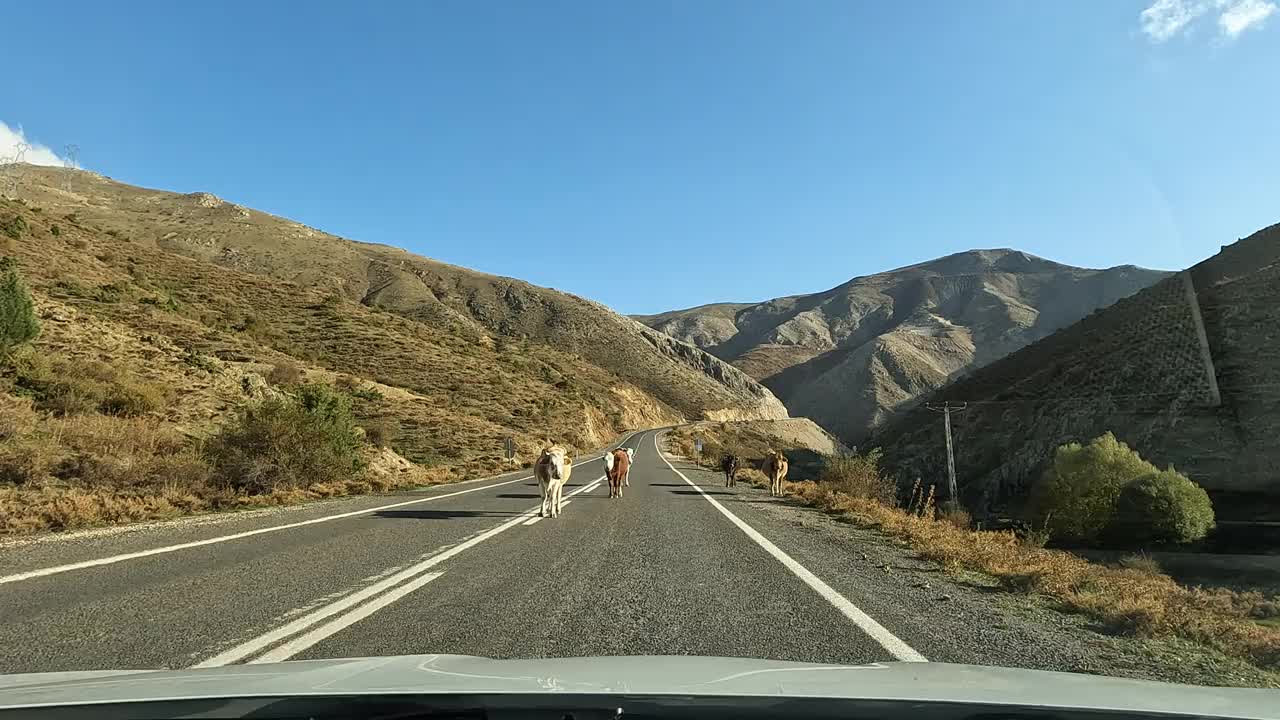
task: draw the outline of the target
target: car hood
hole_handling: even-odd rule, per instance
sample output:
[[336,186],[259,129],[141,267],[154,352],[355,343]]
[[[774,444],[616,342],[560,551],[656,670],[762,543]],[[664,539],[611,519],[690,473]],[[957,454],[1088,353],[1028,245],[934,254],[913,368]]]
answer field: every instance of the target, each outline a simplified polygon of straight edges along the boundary
[[647,656],[503,660],[457,655],[412,655],[243,665],[194,670],[74,672],[0,675],[0,708],[164,700],[300,696],[438,694],[491,695],[498,694],[653,695],[815,698],[964,703],[1091,709],[1268,719],[1280,713],[1280,691],[1210,688],[1077,674],[939,663],[880,663],[855,666],[827,665],[735,658]]

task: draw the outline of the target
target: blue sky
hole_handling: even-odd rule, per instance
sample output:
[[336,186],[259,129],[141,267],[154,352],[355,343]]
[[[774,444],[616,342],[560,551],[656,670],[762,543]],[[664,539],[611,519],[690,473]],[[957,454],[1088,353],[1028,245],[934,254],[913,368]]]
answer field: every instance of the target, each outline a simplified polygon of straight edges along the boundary
[[[78,143],[82,165],[126,182],[184,192],[206,191],[351,238],[397,245],[431,257],[585,295],[627,312],[651,312],[716,301],[745,301],[825,289],[849,278],[976,247],[1013,247],[1075,265],[1181,268],[1280,218],[1280,14],[1271,0],[1076,0],[1069,2],[762,2],[482,2],[430,0],[400,3],[19,3],[3,9],[11,81],[0,95],[0,121],[50,149]],[[57,160],[37,147],[27,159]]]

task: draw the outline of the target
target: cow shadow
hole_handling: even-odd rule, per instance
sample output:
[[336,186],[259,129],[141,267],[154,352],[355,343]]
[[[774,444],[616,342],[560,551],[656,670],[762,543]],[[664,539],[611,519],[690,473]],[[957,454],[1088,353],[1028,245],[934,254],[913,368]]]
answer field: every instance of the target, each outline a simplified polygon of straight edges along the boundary
[[690,496],[691,495],[735,495],[736,493],[720,490],[704,490],[700,492],[696,490],[673,490],[669,491],[673,494]]
[[497,498],[518,499],[540,499],[541,495],[537,493],[503,493],[496,496]]

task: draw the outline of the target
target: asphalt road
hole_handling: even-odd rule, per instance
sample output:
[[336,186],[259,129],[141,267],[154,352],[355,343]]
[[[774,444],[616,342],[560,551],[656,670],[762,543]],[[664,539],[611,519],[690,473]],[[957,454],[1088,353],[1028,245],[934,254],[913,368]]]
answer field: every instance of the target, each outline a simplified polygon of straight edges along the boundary
[[805,512],[747,485],[724,489],[716,475],[661,457],[653,430],[623,440],[638,451],[624,498],[609,500],[599,459],[577,462],[561,518],[536,519],[539,489],[527,472],[411,493],[348,499],[268,512],[169,522],[127,532],[95,533],[0,547],[0,673],[115,668],[172,668],[274,660],[418,653],[459,653],[501,658],[657,654],[714,655],[841,663],[928,659],[1069,668],[1072,660],[1029,653],[1025,646],[1042,644],[996,624],[990,609],[937,602],[937,594],[908,585],[849,542],[806,526]]

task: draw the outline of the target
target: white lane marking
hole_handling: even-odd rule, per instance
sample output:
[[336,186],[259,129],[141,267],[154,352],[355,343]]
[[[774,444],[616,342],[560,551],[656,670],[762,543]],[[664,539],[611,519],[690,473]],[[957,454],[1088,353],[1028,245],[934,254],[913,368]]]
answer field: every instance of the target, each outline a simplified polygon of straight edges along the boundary
[[283,661],[311,647],[328,637],[373,614],[443,575],[443,571],[426,574],[388,592],[323,625],[287,642],[265,654],[250,661],[250,664],[277,662]]
[[536,516],[523,523],[526,526],[535,524],[544,518]]
[[[167,546],[34,570],[0,577],[0,585],[77,570],[113,564],[129,560],[231,541],[264,534],[347,518],[410,505],[430,502],[503,486],[532,479],[533,475],[520,478],[439,495],[432,496],[296,522],[201,540]],[[599,460],[602,456],[581,462],[585,464]]]
[[658,433],[654,433],[654,448],[667,466],[755,542],[826,600],[898,660],[909,662],[927,662],[926,658],[858,608],[850,601],[709,495],[699,486],[691,481],[666,459],[658,445]]
[[[447,549],[401,571],[376,584],[357,592],[276,629],[229,649],[194,666],[198,668],[222,666],[245,659],[279,641],[302,631],[331,616],[344,611],[436,566],[441,563],[525,521],[540,510],[539,506],[530,509],[516,517],[451,548]],[[568,494],[569,498],[597,487],[602,477]],[[369,615],[370,611],[318,638],[316,642]],[[414,590],[429,581],[419,582],[415,580]],[[295,653],[311,645],[294,649]],[[396,596],[397,600],[411,590]]]

